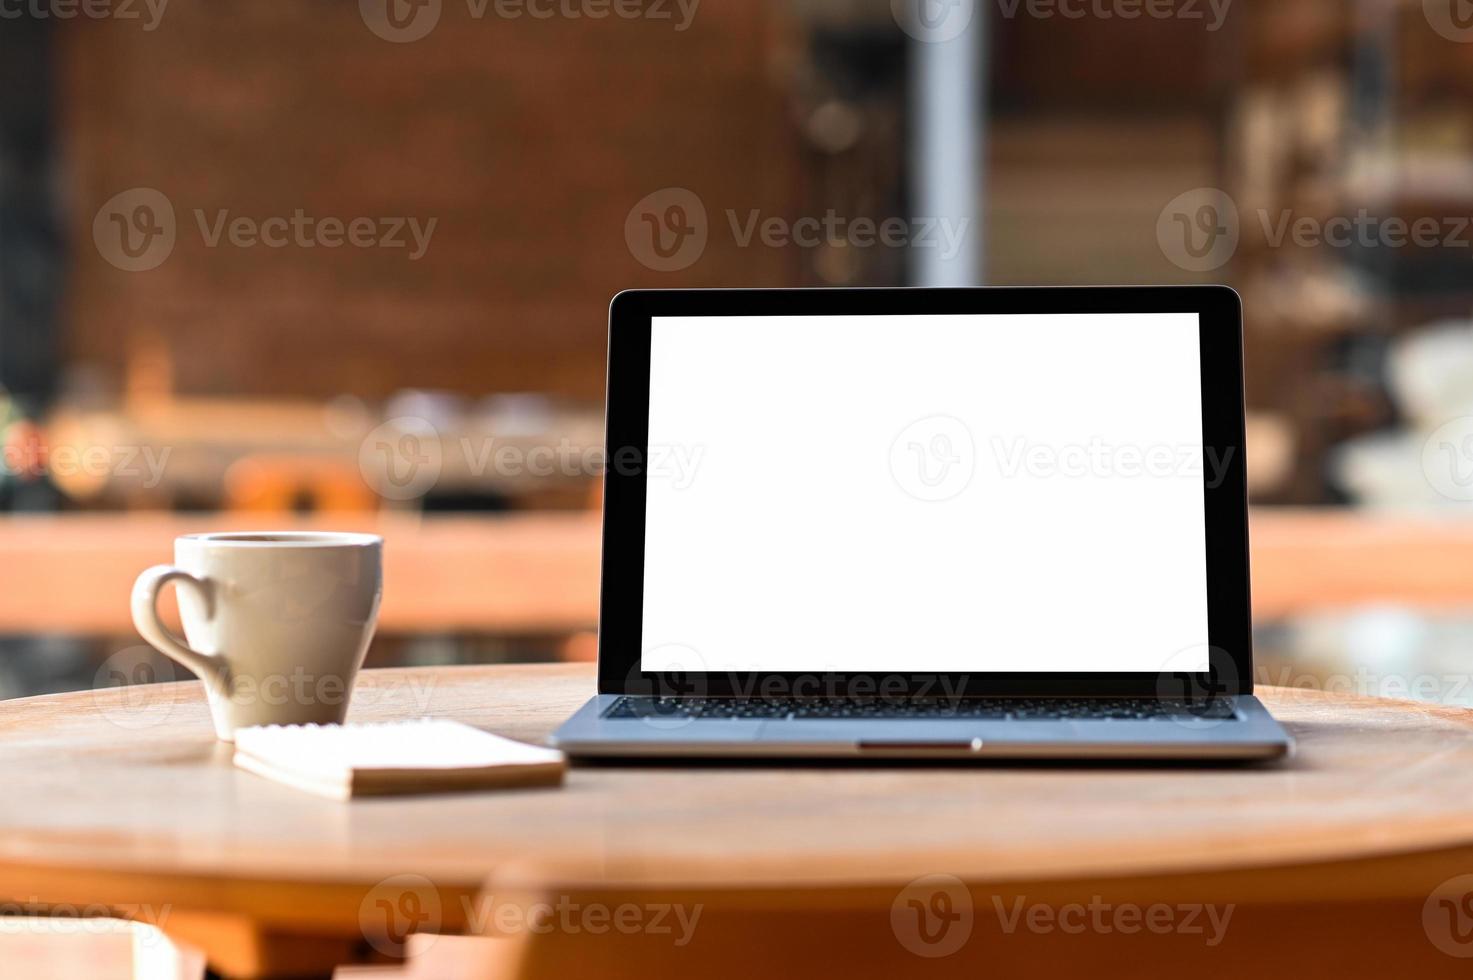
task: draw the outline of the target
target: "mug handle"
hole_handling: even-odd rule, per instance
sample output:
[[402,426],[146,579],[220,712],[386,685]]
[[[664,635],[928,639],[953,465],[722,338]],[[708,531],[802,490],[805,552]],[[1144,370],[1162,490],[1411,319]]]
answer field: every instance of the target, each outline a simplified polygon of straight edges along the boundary
[[135,583],[131,597],[132,618],[136,629],[152,646],[191,670],[209,685],[220,685],[226,680],[227,672],[224,658],[217,654],[202,653],[191,648],[163,624],[158,616],[157,601],[160,590],[170,581],[177,581],[179,588],[189,587],[195,590],[208,611],[213,606],[211,582],[174,566],[156,565],[141,573]]

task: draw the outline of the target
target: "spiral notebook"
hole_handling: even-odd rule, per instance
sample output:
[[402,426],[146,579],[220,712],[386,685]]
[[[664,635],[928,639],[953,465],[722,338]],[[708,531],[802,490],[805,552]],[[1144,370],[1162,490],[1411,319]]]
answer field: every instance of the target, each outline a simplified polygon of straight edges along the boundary
[[426,793],[551,785],[562,783],[567,761],[562,752],[501,737],[461,723],[446,720],[424,719],[394,722],[250,727],[236,732],[234,762],[237,767],[300,789],[339,799],[372,795]]

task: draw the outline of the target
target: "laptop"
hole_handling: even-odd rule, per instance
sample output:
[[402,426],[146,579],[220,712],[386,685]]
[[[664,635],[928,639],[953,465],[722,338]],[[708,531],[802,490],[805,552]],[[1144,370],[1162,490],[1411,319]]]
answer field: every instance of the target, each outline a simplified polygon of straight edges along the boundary
[[770,757],[952,759],[1260,759],[1285,755],[1292,740],[1253,695],[1245,477],[1241,307],[1237,293],[1222,286],[1074,288],[701,290],[623,291],[611,302],[598,693],[555,732],[554,743],[574,757]]

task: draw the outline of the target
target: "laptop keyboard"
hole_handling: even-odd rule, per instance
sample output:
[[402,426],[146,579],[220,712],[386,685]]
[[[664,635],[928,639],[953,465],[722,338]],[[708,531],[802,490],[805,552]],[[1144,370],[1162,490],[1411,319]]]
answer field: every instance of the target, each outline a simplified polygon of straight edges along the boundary
[[689,697],[625,697],[618,698],[604,713],[604,718],[817,719],[867,720],[871,719],[1068,720],[1120,720],[1124,721],[1186,719],[1238,720],[1230,701],[1220,698],[1197,701],[1105,698],[1053,699],[1002,698],[984,699],[923,698],[907,700],[848,698],[788,698],[766,699]]

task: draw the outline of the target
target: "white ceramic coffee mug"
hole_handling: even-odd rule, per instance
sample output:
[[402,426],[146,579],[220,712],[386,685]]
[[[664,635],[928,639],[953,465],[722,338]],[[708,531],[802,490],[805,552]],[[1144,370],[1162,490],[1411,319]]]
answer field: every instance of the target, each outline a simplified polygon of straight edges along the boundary
[[[194,672],[205,685],[218,738],[231,741],[237,728],[267,724],[339,723],[344,721],[355,678],[373,634],[382,591],[382,539],[369,534],[302,532],[243,532],[185,535],[175,540],[175,564],[150,567],[139,576],[132,593],[132,616],[139,633],[154,647]],[[157,610],[158,593],[166,583],[175,582],[185,636],[182,640],[160,622]]]

